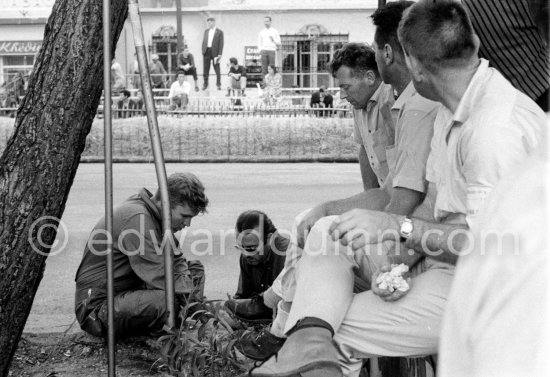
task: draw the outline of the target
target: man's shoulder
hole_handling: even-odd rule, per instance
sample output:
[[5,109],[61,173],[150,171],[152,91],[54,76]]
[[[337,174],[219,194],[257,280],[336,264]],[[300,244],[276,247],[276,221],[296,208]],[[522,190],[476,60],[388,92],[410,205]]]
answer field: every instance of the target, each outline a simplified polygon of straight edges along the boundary
[[414,92],[416,93],[410,97],[404,104],[404,110],[407,111],[420,112],[426,114],[433,114],[434,118],[441,106],[442,105],[438,102],[433,101],[421,96],[418,92]]

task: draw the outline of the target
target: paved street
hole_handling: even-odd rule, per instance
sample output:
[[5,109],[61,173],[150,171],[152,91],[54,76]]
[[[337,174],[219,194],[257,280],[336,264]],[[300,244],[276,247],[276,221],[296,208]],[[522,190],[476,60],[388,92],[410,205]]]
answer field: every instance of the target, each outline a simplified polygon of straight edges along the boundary
[[[188,259],[200,259],[206,266],[206,296],[211,299],[224,299],[226,294],[235,294],[238,275],[238,253],[232,249],[233,239],[230,233],[233,229],[236,218],[241,211],[254,208],[265,211],[279,229],[290,229],[295,215],[304,209],[330,198],[343,197],[359,192],[361,185],[359,169],[357,164],[306,163],[301,164],[167,164],[167,173],[190,170],[198,175],[206,186],[206,191],[211,203],[208,213],[195,219],[185,237],[184,250],[196,250],[198,255],[187,254]],[[67,225],[68,237],[58,237],[60,241],[67,241],[66,247],[55,250],[58,254],[48,257],[46,270],[25,329],[26,332],[51,332],[64,331],[74,320],[73,310],[74,278],[89,232],[104,211],[104,195],[103,164],[81,164],[71,191],[62,221]],[[114,203],[119,203],[142,187],[156,189],[156,177],[153,164],[115,164],[114,169]],[[208,234],[213,234],[208,243]],[[79,328],[76,323],[72,331]]]

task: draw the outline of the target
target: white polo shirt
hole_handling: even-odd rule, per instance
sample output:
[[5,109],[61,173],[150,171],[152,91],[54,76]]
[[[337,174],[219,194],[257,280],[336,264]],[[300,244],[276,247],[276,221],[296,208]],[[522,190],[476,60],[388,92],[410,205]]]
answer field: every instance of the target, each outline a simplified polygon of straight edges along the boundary
[[532,100],[512,86],[496,69],[488,67],[488,60],[481,59],[480,64],[454,114],[442,105],[434,122],[434,134],[427,166],[427,180],[434,183],[437,188],[437,194],[434,216],[439,221],[444,220],[447,215],[455,213],[464,214],[469,225],[481,207],[486,197],[495,185],[503,176],[525,160],[537,147],[542,137],[541,131],[545,125],[544,113]]

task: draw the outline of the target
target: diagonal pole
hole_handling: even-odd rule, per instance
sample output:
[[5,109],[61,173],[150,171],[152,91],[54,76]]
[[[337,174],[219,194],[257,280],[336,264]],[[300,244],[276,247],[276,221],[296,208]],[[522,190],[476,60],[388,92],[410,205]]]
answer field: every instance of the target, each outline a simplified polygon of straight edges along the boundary
[[104,79],[104,131],[105,175],[105,221],[107,236],[107,252],[106,256],[107,276],[107,295],[108,317],[108,377],[115,377],[115,367],[116,363],[115,354],[116,348],[115,339],[114,316],[114,290],[113,267],[112,241],[113,227],[113,186],[112,163],[112,131],[111,80],[110,74],[111,70],[111,0],[103,0],[103,39],[104,57],[103,61]]
[[[161,141],[149,72],[141,19],[139,12],[138,0],[129,0],[129,16],[132,26],[136,51],[137,56],[146,111],[153,152],[158,184],[161,196],[163,240],[169,237],[173,237],[172,232],[170,205],[168,193],[167,180]],[[173,251],[171,248],[171,242],[164,242],[164,247],[163,252],[165,264],[165,297],[167,313],[167,320],[166,325],[170,328],[175,327],[175,303],[174,290]]]

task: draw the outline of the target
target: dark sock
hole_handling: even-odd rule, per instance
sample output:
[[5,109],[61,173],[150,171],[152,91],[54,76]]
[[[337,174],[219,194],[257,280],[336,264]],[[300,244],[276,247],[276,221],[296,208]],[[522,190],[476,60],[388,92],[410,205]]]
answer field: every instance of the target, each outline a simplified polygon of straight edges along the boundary
[[327,330],[331,333],[331,337],[334,336],[334,330],[331,325],[327,322],[321,319],[314,317],[306,317],[301,320],[297,322],[297,323],[289,332],[288,330],[287,336],[289,336],[293,333],[301,329],[313,327],[323,328]]

